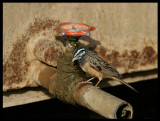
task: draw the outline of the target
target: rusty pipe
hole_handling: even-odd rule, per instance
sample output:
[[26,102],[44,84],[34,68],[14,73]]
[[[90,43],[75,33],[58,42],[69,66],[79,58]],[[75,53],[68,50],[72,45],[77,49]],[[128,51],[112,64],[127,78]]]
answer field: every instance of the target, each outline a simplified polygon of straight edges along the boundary
[[31,77],[29,78],[32,78],[36,84],[48,90],[49,90],[50,93],[53,94],[52,89],[52,85],[54,88],[55,84],[55,81],[57,77],[57,69],[49,66],[45,64],[40,62],[40,61],[37,60],[37,61],[32,62],[32,64],[30,68]]
[[74,91],[74,98],[76,102],[80,105],[85,107],[107,118],[112,119],[131,119],[133,116],[133,109],[131,105],[127,102],[106,92],[102,91],[102,90],[95,87],[89,84],[77,84]]
[[[127,102],[119,98],[101,90],[95,87],[90,84],[86,83],[79,83],[81,84],[77,84],[74,86],[73,93],[74,101],[78,104],[91,110],[109,119],[119,119],[123,118],[130,119],[133,117],[133,109],[131,105]],[[31,67],[35,69],[33,69],[33,77],[36,83],[45,88],[52,94],[54,94],[53,89],[54,88],[55,88],[57,81],[55,81],[56,79],[57,74],[56,69],[55,69],[44,64],[39,62],[37,62]]]

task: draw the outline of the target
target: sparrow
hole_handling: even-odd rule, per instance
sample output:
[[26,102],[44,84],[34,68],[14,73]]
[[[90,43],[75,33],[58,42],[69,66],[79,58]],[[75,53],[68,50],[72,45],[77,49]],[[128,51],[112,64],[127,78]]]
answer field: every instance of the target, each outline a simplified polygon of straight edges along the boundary
[[112,65],[105,61],[94,52],[86,49],[87,48],[77,48],[73,51],[72,56],[72,62],[77,61],[78,61],[78,64],[83,71],[89,74],[93,77],[86,81],[87,82],[88,82],[94,79],[94,78],[98,78],[98,80],[99,80],[95,86],[96,87],[97,87],[101,80],[105,79],[103,78],[108,78],[116,80],[122,83],[123,84],[136,92],[138,92],[137,90],[130,85],[126,83],[126,82],[122,80],[122,76],[119,73]]

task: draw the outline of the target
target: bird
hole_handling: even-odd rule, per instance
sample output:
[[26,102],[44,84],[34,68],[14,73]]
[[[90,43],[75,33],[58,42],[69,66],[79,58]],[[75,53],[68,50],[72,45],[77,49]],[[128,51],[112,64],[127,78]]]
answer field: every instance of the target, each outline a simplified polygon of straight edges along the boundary
[[73,51],[72,56],[72,62],[73,62],[77,61],[78,63],[78,64],[82,70],[86,73],[90,74],[93,77],[89,79],[85,82],[90,82],[92,80],[96,78],[98,78],[98,80],[99,80],[95,86],[96,88],[100,82],[105,78],[108,78],[116,80],[120,82],[131,89],[134,90],[134,91],[139,93],[136,89],[124,81],[122,80],[122,76],[120,74],[112,65],[105,61],[94,52],[87,49],[83,47],[84,48],[77,48]]

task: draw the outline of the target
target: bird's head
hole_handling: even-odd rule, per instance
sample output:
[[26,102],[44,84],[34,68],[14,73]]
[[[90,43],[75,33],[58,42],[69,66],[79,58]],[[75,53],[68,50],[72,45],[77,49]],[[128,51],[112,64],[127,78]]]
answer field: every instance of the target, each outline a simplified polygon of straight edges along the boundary
[[82,59],[87,53],[87,49],[83,48],[78,48],[74,50],[72,54],[72,62],[74,62],[74,61]]

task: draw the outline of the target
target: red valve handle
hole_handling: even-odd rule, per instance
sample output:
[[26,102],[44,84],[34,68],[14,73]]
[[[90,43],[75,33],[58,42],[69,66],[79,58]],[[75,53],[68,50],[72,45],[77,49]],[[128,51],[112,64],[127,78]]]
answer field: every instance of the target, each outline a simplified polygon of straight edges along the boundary
[[[52,29],[55,30],[63,35],[70,36],[89,36],[90,35],[90,31],[95,30],[95,27],[91,26],[93,27],[89,27],[89,25],[79,23],[67,22],[69,23],[64,23],[60,24],[57,26],[52,26]],[[74,29],[76,30],[70,29],[65,29],[61,26],[69,25],[73,25],[73,24],[77,25],[82,26],[82,30],[77,29],[79,30]],[[89,28],[87,29],[83,29],[83,26],[87,26]]]
[[90,27],[89,31],[95,30],[95,27],[91,26],[93,27]]

